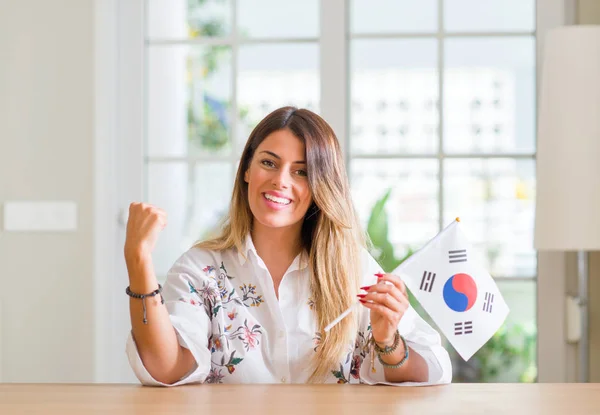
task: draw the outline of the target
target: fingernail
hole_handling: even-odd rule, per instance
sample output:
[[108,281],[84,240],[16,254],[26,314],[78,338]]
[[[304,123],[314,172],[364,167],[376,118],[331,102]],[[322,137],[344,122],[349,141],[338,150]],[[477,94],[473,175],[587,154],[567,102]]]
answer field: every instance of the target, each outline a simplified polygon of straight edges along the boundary
[[381,278],[385,275],[382,273],[377,273],[373,275],[378,276],[376,277]]
[[367,295],[365,294],[358,294],[357,297],[362,298],[363,298]]
[[361,291],[362,290],[368,291],[371,287],[372,286],[363,286],[365,287],[360,287]]
[[359,301],[362,303],[366,303],[366,301],[361,299]]

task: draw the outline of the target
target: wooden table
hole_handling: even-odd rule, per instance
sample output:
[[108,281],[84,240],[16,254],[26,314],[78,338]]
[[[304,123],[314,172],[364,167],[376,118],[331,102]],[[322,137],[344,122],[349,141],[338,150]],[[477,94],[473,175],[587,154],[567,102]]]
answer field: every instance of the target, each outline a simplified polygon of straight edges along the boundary
[[344,385],[191,385],[172,388],[157,388],[132,385],[100,384],[0,384],[0,415],[36,414],[55,415],[106,414],[111,415],[134,414],[203,414],[217,415],[284,414],[407,414],[417,415],[438,413],[453,414],[563,414],[571,415],[600,414],[600,384],[456,384],[427,387],[400,387]]

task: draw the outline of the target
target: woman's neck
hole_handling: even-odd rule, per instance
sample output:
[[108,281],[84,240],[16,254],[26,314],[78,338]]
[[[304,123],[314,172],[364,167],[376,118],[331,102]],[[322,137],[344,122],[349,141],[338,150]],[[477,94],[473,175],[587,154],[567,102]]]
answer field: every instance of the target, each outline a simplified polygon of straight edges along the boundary
[[301,250],[301,223],[298,227],[276,228],[269,228],[265,227],[260,224],[256,224],[253,228],[252,235],[253,242],[257,252],[267,268],[272,278],[276,297],[279,298],[279,286],[286,272],[294,260]]
[[268,266],[268,262],[278,258],[284,261],[292,261],[301,252],[301,226],[293,226],[282,228],[274,228],[266,227],[259,223],[255,223],[252,232],[252,241],[259,255]]

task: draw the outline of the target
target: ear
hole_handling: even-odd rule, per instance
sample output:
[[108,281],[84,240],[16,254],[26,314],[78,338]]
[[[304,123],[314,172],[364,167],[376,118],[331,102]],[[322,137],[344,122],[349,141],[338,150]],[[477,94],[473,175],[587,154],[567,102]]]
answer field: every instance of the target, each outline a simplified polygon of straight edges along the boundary
[[249,169],[247,169],[244,174],[244,181],[247,183],[249,183],[249,178],[248,180],[249,174]]

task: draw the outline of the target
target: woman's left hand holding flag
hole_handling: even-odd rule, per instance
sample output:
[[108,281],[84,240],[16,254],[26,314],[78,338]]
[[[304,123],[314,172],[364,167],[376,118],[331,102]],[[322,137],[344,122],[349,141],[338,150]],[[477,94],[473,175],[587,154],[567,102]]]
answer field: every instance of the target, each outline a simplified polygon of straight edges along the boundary
[[405,285],[399,277],[393,274],[375,274],[378,278],[378,283],[373,285],[360,288],[367,293],[358,295],[362,305],[370,309],[370,319],[373,339],[380,345],[388,345],[394,343],[394,337],[400,321],[410,305]]

